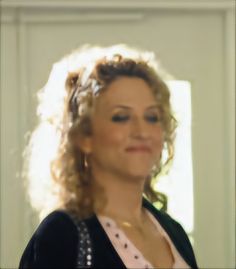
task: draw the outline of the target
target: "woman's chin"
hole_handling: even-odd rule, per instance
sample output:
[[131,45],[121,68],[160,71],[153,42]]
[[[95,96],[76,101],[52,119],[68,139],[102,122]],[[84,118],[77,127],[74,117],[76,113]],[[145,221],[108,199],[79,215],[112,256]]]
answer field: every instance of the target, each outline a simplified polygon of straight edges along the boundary
[[139,180],[143,180],[147,178],[150,174],[150,170],[137,171],[137,170],[135,171],[131,171],[127,173],[127,177],[130,177],[132,179]]

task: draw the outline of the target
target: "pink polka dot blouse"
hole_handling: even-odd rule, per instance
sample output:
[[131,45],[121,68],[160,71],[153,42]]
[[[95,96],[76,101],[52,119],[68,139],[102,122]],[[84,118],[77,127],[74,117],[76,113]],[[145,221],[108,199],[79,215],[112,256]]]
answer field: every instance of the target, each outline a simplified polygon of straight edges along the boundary
[[[127,268],[154,268],[154,266],[149,262],[129,239],[121,229],[119,228],[114,220],[106,216],[98,215],[98,219],[103,227],[106,233],[118,254]],[[173,255],[174,259],[174,263],[172,267],[174,269],[180,268],[183,269],[190,269],[190,267],[184,260],[175,247],[170,238],[166,232],[162,227],[156,218],[146,209],[145,209],[150,218],[153,222],[160,233],[167,241],[169,245]]]

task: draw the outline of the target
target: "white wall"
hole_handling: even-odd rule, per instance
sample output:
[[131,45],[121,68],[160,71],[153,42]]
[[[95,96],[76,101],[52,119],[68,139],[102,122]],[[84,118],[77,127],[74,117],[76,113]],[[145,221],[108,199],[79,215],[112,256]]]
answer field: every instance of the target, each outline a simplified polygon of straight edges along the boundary
[[235,112],[235,87],[234,81],[235,47],[234,0],[184,1],[179,0],[153,1],[95,1],[90,5],[91,1],[30,1],[24,0],[12,1],[2,1],[1,32],[1,168],[1,204],[0,208],[1,224],[0,236],[1,240],[0,265],[4,268],[17,267],[20,256],[36,225],[33,215],[25,199],[21,178],[15,174],[21,169],[21,155],[24,143],[24,134],[35,124],[35,93],[47,80],[51,65],[62,56],[83,43],[110,45],[116,43],[126,43],[155,51],[168,71],[178,79],[190,81],[192,86],[193,136],[194,204],[194,232],[195,250],[200,267],[205,268],[235,268],[235,160],[234,156]]

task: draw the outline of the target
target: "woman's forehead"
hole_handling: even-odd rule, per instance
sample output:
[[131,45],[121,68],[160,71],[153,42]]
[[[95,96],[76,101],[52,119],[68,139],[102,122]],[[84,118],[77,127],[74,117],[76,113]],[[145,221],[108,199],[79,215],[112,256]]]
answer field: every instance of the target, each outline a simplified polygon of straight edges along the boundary
[[116,80],[109,85],[101,94],[98,98],[98,103],[111,107],[120,106],[128,107],[132,108],[132,106],[136,105],[153,106],[156,104],[156,100],[154,96],[153,92],[147,83],[143,79],[134,77],[123,77]]

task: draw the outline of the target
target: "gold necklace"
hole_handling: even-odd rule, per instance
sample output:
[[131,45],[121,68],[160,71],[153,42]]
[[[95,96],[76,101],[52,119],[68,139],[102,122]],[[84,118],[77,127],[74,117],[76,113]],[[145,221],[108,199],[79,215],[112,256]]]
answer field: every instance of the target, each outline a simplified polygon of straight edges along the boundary
[[145,222],[144,220],[143,224],[139,225],[132,224],[131,222],[124,220],[120,220],[120,219],[115,217],[115,219],[113,216],[113,219],[117,222],[115,223],[119,223],[121,227],[122,225],[123,227],[131,229],[132,228],[137,230],[140,234],[144,235],[145,233],[143,228],[145,224],[146,220],[146,218],[144,218]]
[[142,209],[143,220],[144,220],[142,224],[141,225],[137,225],[133,224],[129,221],[125,220],[115,216],[115,215],[110,212],[101,212],[100,214],[111,218],[112,219],[118,224],[122,227],[122,226],[126,228],[130,229],[132,228],[136,230],[143,236],[145,235],[144,228],[145,223],[147,222],[148,216],[144,209]]
[[121,224],[123,226],[126,228],[132,229],[132,228],[136,230],[141,234],[144,235],[144,233],[143,229],[140,225],[136,225],[129,223],[131,222],[126,221],[122,221]]

